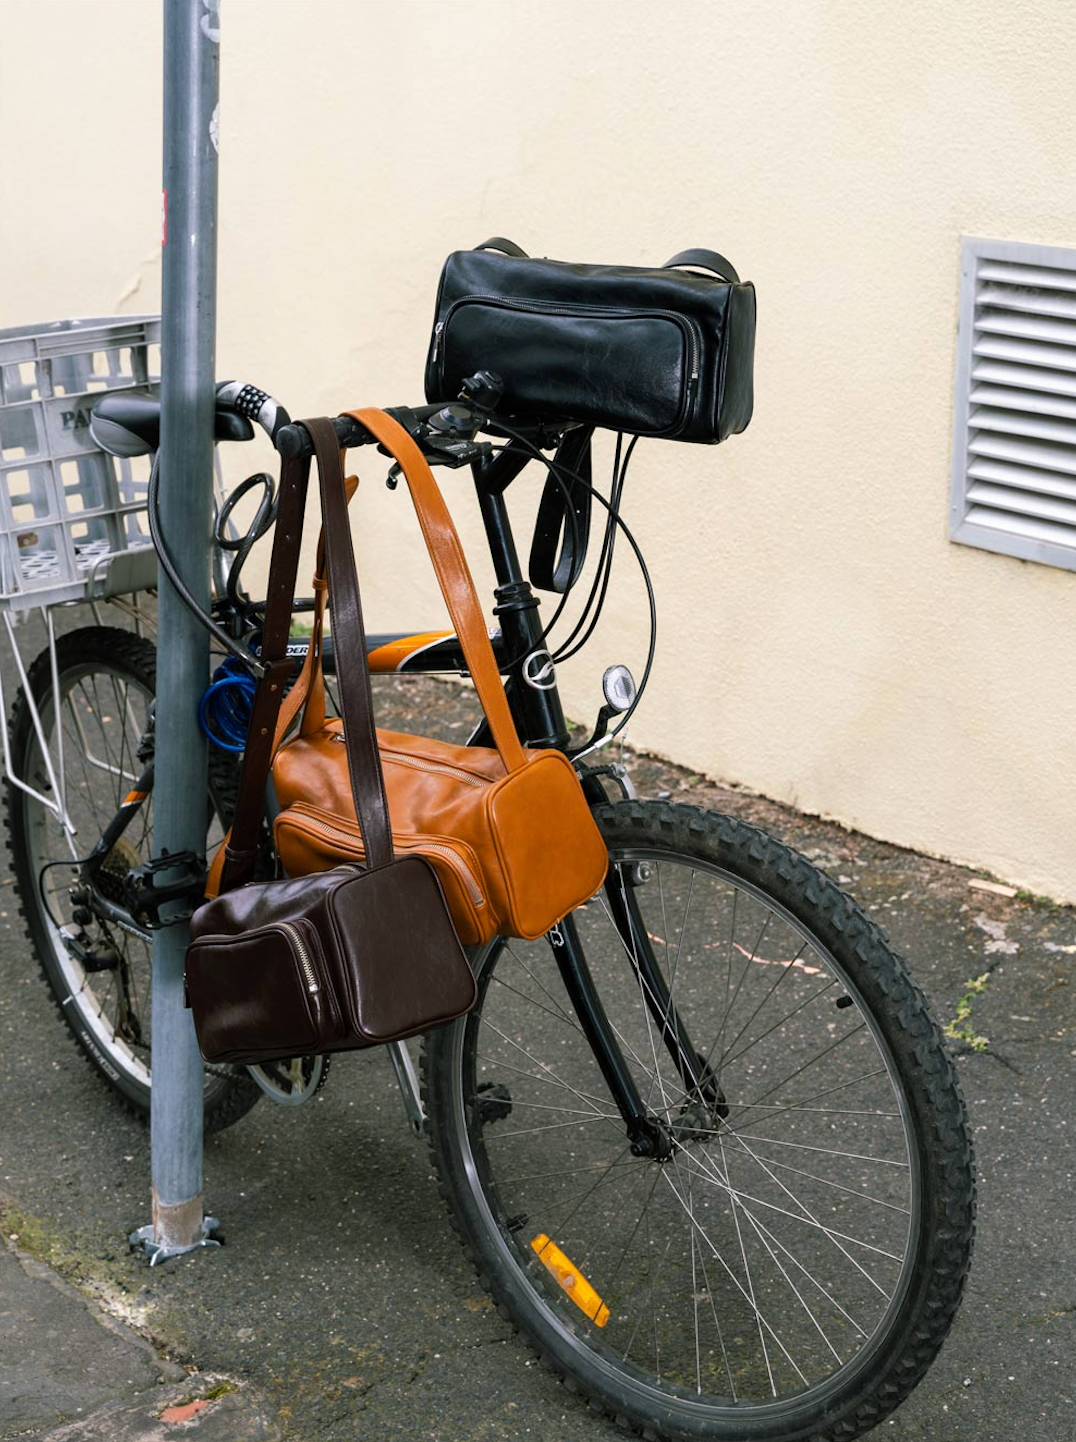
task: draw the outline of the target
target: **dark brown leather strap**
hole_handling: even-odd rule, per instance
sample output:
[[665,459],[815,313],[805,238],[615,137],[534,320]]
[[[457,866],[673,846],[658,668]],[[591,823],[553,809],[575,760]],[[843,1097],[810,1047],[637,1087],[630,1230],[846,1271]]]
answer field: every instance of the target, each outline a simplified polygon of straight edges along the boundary
[[336,672],[352,792],[369,868],[388,864],[394,857],[388,807],[378,750],[364,628],[339,443],[331,422],[326,417],[303,422],[314,443],[319,472]]
[[252,879],[257,855],[258,836],[264,811],[265,789],[275,744],[275,729],[285,685],[295,663],[286,654],[292,614],[310,466],[309,459],[284,460],[281,472],[278,509],[267,587],[261,656],[266,669],[255,694],[240,775],[235,815],[225,847],[218,888],[223,893]]
[[[321,729],[325,723],[325,692],[321,661],[321,650],[327,589],[324,527],[318,539],[316,567],[312,582],[315,604],[311,625],[311,638],[300,674],[285,698],[277,720],[274,753],[283,741],[301,706],[303,710],[302,724],[304,732]],[[345,478],[345,489],[349,505],[358,487],[358,476]],[[345,458],[341,452],[341,465]]]
[[[347,511],[348,496],[337,438],[330,421],[323,418],[304,422],[314,442],[318,466],[329,581],[333,599],[334,639],[352,793],[370,867],[393,860],[391,829],[377,748],[361,606]],[[268,580],[261,656],[267,670],[256,691],[240,777],[235,816],[225,847],[218,894],[246,883],[253,877],[268,776],[277,741],[276,734],[285,684],[295,665],[287,653],[310,466],[309,459],[284,461],[281,472],[280,499]],[[312,640],[312,665],[320,675],[320,623]]]
[[509,772],[524,766],[526,759],[507,701],[474,584],[453,521],[425,457],[403,427],[384,411],[371,408],[346,413],[370,431],[399,462],[406,480],[430,557],[496,746]]

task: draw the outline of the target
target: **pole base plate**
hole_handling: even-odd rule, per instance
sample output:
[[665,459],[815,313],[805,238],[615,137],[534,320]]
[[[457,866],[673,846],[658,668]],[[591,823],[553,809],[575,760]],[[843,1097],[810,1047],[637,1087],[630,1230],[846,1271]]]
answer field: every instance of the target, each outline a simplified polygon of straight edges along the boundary
[[220,1227],[219,1219],[207,1216],[202,1219],[202,1237],[187,1245],[171,1245],[153,1240],[154,1227],[152,1223],[137,1229],[129,1234],[128,1241],[132,1251],[140,1251],[146,1256],[151,1267],[202,1248],[219,1247],[222,1243],[213,1235]]

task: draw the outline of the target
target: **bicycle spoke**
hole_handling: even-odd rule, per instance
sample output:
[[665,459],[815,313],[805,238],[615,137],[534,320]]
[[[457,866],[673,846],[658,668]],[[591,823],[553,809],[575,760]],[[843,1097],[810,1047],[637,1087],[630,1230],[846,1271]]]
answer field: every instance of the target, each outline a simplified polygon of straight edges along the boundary
[[[562,1020],[575,1027],[582,1035],[582,1029],[575,1020],[560,1004],[550,991],[524,962],[516,949],[509,941],[504,944],[504,950],[545,996],[554,1010],[551,1014],[558,1015]],[[507,986],[497,970],[493,972],[493,979]]]
[[[756,1106],[768,1096],[772,1095],[845,1042],[863,1030],[866,1025],[865,1021],[860,1023],[824,1048],[814,1057],[803,1064],[780,1081],[772,1085],[769,1089],[747,1106]],[[854,1083],[843,1083],[840,1087],[834,1089],[841,1089]]]
[[[772,1326],[755,1305],[750,1293],[746,1290],[705,1231],[693,1221],[692,1225],[727,1275],[743,1299],[748,1303],[761,1335],[764,1329],[785,1356],[790,1365],[799,1373],[795,1363],[784,1347]],[[661,1176],[668,1186],[685,1212],[687,1210],[672,1181],[667,1168],[662,1170]],[[773,1376],[769,1361],[768,1349],[763,1341],[763,1349],[768,1377],[773,1388]]]
[[566,1216],[560,1219],[560,1227],[566,1227],[572,1218],[585,1202],[593,1196],[601,1185],[607,1180],[614,1167],[620,1163],[629,1150],[626,1145],[589,1188],[583,1192],[555,1203],[553,1207],[558,1207],[569,1201],[578,1198],[576,1205]]
[[870,1154],[848,1152],[834,1148],[826,1148],[811,1144],[794,1142],[784,1139],[758,1136],[752,1133],[740,1132],[730,1129],[722,1134],[750,1141],[758,1141],[778,1146],[783,1146],[881,1165],[893,1167],[905,1171],[909,1169],[909,1163],[895,1158],[885,1158]]
[[[102,1075],[128,1099],[148,1107],[151,1018],[151,970],[149,938],[98,915],[89,924],[75,925],[70,889],[80,863],[68,857],[86,856],[145,767],[138,756],[152,695],[153,653],[149,644],[106,627],[91,627],[56,639],[57,669],[35,662],[41,731],[25,725],[18,742],[17,769],[30,780],[45,772],[43,754],[59,756],[62,743],[65,819],[30,797],[8,803],[21,840],[20,887],[29,899],[28,921],[47,979],[65,1008],[65,1018]],[[152,854],[152,801],[151,797],[132,815],[92,882],[101,897],[122,910],[126,873]],[[116,947],[117,964],[89,972],[66,940],[83,929],[93,942]],[[234,1075],[230,1068],[207,1074],[207,1090],[220,1089],[219,1077]],[[65,821],[79,838],[77,846],[66,830]],[[65,865],[52,867],[62,857]]]
[[[899,1264],[904,1258],[875,1245],[827,1226],[811,1216],[804,1214],[805,1208],[798,1213],[792,1212],[762,1198],[732,1188],[713,1171],[708,1168],[700,1167],[698,1174],[741,1203],[750,1203],[788,1218],[801,1225],[817,1231],[831,1240],[844,1241]],[[878,1291],[885,1291],[875,1280],[866,1273],[864,1275]],[[691,1156],[692,1161],[698,1161],[697,1154],[683,1154]],[[849,1256],[854,1265],[859,1265]]]
[[476,1056],[476,1061],[492,1070],[507,1072],[525,1079],[557,1087],[594,1104],[595,1114],[598,1107],[608,1103],[608,1097],[602,1098],[572,1087],[551,1072],[544,1074],[537,1074],[526,1070],[486,1053]]
[[696,1377],[696,1392],[701,1396],[702,1392],[701,1355],[699,1329],[699,1302],[696,1266],[696,1241],[693,1224],[694,1218],[690,1177],[688,1178],[688,1201],[689,1221],[688,1230],[691,1253],[691,1273],[692,1283],[691,1288],[693,1311]]
[[842,1363],[842,1358],[835,1348],[816,1317],[788,1274],[766,1239],[762,1228],[758,1225],[749,1209],[744,1206],[743,1211],[744,1215],[762,1241],[771,1258],[809,1318],[811,1323],[838,1364]]

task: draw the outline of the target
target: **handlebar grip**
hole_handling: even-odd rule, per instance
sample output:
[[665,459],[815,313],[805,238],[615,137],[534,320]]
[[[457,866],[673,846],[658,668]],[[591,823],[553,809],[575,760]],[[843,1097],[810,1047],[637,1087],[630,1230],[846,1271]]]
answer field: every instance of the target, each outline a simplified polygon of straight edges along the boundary
[[[274,436],[274,443],[279,454],[284,458],[291,459],[313,455],[313,442],[303,422],[289,422],[278,429]],[[374,438],[360,425],[349,417],[338,417],[331,421],[341,447],[347,449],[372,442]]]
[[266,392],[251,384],[234,381],[218,383],[216,390],[216,401],[218,408],[225,408],[258,423],[275,443],[278,432],[291,424],[290,416],[285,408]]

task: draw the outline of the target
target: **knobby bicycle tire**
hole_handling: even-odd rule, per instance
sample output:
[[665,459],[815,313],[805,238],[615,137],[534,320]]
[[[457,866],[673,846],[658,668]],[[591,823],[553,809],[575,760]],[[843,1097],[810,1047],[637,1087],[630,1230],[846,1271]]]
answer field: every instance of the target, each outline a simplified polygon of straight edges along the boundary
[[[573,1391],[648,1438],[845,1442],[879,1423],[920,1381],[952,1324],[968,1270],[974,1226],[974,1186],[970,1140],[954,1067],[917,984],[864,912],[804,858],[748,824],[697,809],[658,802],[620,802],[595,808],[612,856],[607,890],[574,914],[602,1000],[645,1098],[678,1140],[666,1163],[631,1156],[624,1129],[561,986],[550,946],[497,939],[475,953],[480,999],[474,1013],[429,1036],[422,1061],[431,1153],[455,1228],[501,1313]],[[612,917],[609,887],[630,890],[672,994],[663,1014],[676,1013],[721,1086],[704,1099],[678,1076]]]

